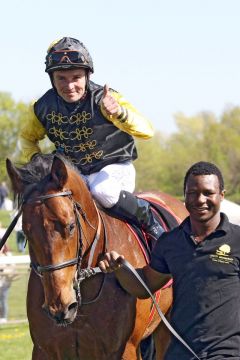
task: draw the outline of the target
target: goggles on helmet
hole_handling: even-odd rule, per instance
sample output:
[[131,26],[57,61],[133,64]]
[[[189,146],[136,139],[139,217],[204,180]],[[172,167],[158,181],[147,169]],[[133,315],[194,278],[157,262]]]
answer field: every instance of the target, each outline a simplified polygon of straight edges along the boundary
[[66,63],[67,64],[78,64],[87,65],[87,61],[85,59],[84,55],[79,52],[80,51],[67,50],[64,50],[60,51],[56,51],[49,54],[46,60],[46,63],[47,67],[51,66],[58,65]]
[[64,69],[69,69],[78,67],[82,67],[87,69],[92,73],[94,72],[92,59],[88,51],[82,42],[76,39],[68,37],[63,37],[62,39],[52,42],[47,51],[46,61],[45,62],[46,66],[45,71],[50,74],[54,71]]

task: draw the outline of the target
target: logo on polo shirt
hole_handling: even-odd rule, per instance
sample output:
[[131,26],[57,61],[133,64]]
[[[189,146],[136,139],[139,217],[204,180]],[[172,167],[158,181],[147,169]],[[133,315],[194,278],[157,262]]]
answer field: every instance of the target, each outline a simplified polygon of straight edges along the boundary
[[230,253],[231,249],[229,245],[225,244],[221,246],[220,246],[218,250],[216,250],[216,254],[222,256],[226,256]]
[[231,252],[231,249],[229,245],[225,244],[223,244],[216,250],[216,254],[210,255],[210,259],[215,262],[228,264],[233,262],[233,258],[229,256]]

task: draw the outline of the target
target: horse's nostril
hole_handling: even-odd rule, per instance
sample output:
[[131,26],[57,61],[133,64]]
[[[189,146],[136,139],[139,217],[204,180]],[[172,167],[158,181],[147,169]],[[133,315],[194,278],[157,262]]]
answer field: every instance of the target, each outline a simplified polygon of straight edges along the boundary
[[73,303],[69,305],[68,309],[69,311],[74,310],[75,310],[77,306],[77,302],[73,302]]

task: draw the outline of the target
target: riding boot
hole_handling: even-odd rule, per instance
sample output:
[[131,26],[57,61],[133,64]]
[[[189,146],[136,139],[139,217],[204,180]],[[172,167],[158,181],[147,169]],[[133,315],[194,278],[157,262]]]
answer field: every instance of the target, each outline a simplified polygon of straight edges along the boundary
[[109,209],[112,214],[121,219],[125,219],[131,223],[141,227],[144,231],[150,240],[156,241],[164,231],[162,227],[155,219],[152,210],[151,210],[149,202],[143,199],[137,197],[130,193],[126,191],[121,191],[119,199],[117,203],[113,207]]

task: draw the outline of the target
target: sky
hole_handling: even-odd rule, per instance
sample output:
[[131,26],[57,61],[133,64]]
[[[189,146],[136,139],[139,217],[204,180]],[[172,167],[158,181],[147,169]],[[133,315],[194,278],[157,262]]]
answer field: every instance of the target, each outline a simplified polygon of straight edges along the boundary
[[9,0],[1,3],[0,37],[1,41],[0,72],[0,91],[10,93],[15,100],[28,102],[41,96],[50,88],[50,82],[44,64],[47,48],[53,40],[66,36],[77,38],[85,44],[93,59],[95,71],[91,79],[101,85],[107,84],[122,94],[143,114],[151,120],[156,130],[169,134],[177,130],[174,115],[180,112],[188,116],[193,116],[202,111],[210,111],[219,117],[227,107],[240,105],[240,0],[122,0],[118,2],[111,0],[74,0],[68,1],[58,0]]

